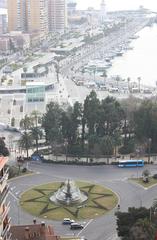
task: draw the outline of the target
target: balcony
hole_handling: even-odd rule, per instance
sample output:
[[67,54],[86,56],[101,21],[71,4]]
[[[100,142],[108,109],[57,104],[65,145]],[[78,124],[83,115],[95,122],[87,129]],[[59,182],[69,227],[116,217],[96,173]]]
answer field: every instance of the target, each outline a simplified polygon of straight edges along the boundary
[[2,193],[0,193],[0,204],[2,204],[7,196],[7,195],[9,191],[9,186],[6,184],[5,188],[4,188]]
[[0,179],[0,193],[2,193],[7,183],[8,177],[8,167],[4,174]]
[[5,207],[4,211],[3,212],[0,217],[0,222],[3,222],[7,215],[8,215],[10,208],[10,201]]
[[[5,238],[5,237],[11,235],[9,233],[10,227],[11,217],[10,219],[9,217],[8,222],[3,230],[1,234],[2,238],[6,239]],[[7,238],[8,240],[8,237]]]

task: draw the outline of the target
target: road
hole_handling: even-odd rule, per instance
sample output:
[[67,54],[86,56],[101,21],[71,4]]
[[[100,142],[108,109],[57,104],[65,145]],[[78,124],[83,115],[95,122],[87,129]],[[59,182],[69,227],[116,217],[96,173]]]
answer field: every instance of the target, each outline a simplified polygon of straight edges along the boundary
[[[153,202],[153,200],[156,196],[157,186],[155,186],[147,190],[128,181],[128,178],[139,176],[142,174],[143,168],[135,169],[120,169],[115,166],[70,166],[61,165],[41,164],[32,164],[28,167],[33,170],[36,174],[29,176],[14,179],[10,181],[10,191],[9,198],[11,205],[10,214],[12,218],[12,224],[27,224],[33,222],[33,216],[26,213],[21,209],[18,203],[21,194],[28,189],[40,184],[56,181],[62,181],[68,178],[71,178],[75,180],[81,180],[96,183],[107,187],[111,189],[119,196],[121,209],[122,211],[126,211],[129,207],[133,206],[138,207],[143,206],[150,207]],[[88,239],[93,240],[117,240],[116,231],[116,220],[114,214],[117,209],[113,209],[110,213],[106,215],[93,220],[90,219],[84,222],[85,228],[79,232],[76,231],[76,235],[84,236]],[[53,224],[56,233],[59,234],[70,235],[74,233],[67,226],[62,226],[61,221],[47,221],[45,218],[44,221]],[[152,174],[157,173],[157,165],[147,165],[145,168],[149,169]],[[44,219],[38,219],[40,222]]]

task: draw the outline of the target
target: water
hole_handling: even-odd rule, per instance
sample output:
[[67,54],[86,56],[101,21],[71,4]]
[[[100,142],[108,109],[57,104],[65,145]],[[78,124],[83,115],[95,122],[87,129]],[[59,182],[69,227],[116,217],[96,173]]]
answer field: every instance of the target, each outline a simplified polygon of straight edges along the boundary
[[122,57],[118,57],[113,60],[113,64],[111,68],[107,71],[108,76],[115,75],[119,75],[123,78],[127,79],[130,76],[131,80],[137,82],[137,78],[141,76],[141,84],[143,84],[149,86],[156,86],[157,78],[157,28],[157,24],[155,24],[151,27],[146,27],[137,34],[141,37],[135,40],[130,44],[130,45],[135,49],[126,51]]

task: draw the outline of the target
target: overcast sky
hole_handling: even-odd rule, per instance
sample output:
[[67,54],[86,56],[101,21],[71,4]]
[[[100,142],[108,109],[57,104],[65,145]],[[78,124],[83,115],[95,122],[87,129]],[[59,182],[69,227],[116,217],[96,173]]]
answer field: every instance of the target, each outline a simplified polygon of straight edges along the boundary
[[[107,5],[107,9],[109,10],[113,10],[130,9],[137,9],[139,5],[143,5],[144,7],[149,8],[153,10],[153,9],[157,11],[157,0],[105,0]],[[101,0],[77,0],[78,6],[77,8],[80,9],[85,9],[89,7],[90,6],[98,9],[100,5]]]

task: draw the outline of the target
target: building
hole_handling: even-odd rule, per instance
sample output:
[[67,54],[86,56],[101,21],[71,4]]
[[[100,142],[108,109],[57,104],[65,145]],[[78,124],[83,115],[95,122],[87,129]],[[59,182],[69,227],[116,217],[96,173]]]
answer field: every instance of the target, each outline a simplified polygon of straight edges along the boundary
[[33,0],[28,0],[27,3],[27,8],[28,28],[28,32],[32,33],[33,32],[42,32],[43,34],[48,33],[48,0],[37,0],[39,1]]
[[100,7],[100,12],[99,17],[100,23],[104,23],[104,21],[105,21],[107,16],[106,11],[106,7],[105,0],[102,0]]
[[26,100],[28,103],[32,103],[45,102],[45,84],[42,82],[28,82],[26,85]]
[[68,16],[74,15],[76,13],[76,9],[77,3],[75,0],[68,0],[67,8],[68,14]]
[[0,37],[0,53],[5,53],[10,51],[10,39],[7,37]]
[[0,35],[1,35],[7,32],[7,10],[5,9],[0,9]]
[[0,35],[5,34],[7,31],[7,16],[4,14],[0,14]]
[[30,225],[25,225],[11,226],[10,233],[11,231],[12,240],[60,240],[60,238],[59,236],[55,236],[52,226],[48,226],[43,222],[40,224],[36,224],[36,221],[34,221],[34,224]]
[[0,160],[0,237],[4,240],[10,240],[11,238],[9,231],[10,227],[10,219],[8,216],[9,208],[9,203],[7,203],[6,199],[8,194],[9,188],[7,183],[8,175],[8,169],[6,169],[6,165],[8,161],[8,158],[6,157],[2,157],[1,155]]
[[26,0],[8,0],[8,31],[27,31],[27,13],[26,4]]
[[48,32],[48,6],[47,1],[49,0],[37,0],[39,1],[33,0],[8,0],[8,28],[9,32],[12,31],[20,31],[32,33],[33,32],[41,32],[44,34]]
[[66,0],[48,0],[48,13],[49,31],[51,32],[55,31],[56,32],[64,32],[66,30],[67,26],[67,5]]
[[7,0],[0,0],[0,8],[7,8]]

